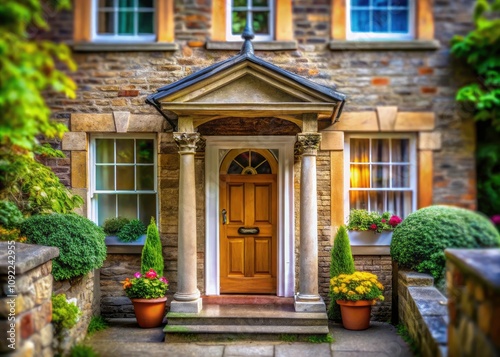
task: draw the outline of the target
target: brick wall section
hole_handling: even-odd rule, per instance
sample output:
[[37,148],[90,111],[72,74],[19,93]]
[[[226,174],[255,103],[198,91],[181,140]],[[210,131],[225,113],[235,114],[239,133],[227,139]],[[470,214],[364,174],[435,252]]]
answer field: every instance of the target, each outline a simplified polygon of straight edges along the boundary
[[500,278],[498,273],[500,266],[500,250],[496,249],[478,250],[454,250],[446,250],[447,263],[446,268],[446,274],[449,298],[448,303],[449,316],[448,339],[449,357],[470,356],[500,356]]

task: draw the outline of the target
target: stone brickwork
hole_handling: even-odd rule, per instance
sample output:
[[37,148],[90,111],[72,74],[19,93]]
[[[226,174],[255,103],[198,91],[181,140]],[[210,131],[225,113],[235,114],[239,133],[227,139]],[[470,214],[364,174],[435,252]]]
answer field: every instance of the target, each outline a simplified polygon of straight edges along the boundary
[[433,286],[434,280],[431,275],[401,270],[398,273],[398,295],[397,293],[399,321],[407,328],[410,335],[420,350],[422,357],[447,357],[447,331],[448,314],[446,306],[447,301],[445,297]]
[[446,274],[449,300],[448,301],[449,318],[448,333],[448,349],[450,357],[480,356],[485,357],[500,356],[500,249],[468,250],[449,249],[445,251],[447,259]]
[[68,352],[72,346],[82,341],[86,336],[88,326],[92,317],[100,315],[99,291],[98,272],[92,271],[85,275],[68,280],[54,281],[53,288],[54,295],[62,294],[66,294],[66,299],[75,301],[82,314],[74,327],[64,332],[62,338],[58,343],[58,350]]
[[[2,288],[0,292],[0,354],[18,357],[28,357],[32,356],[51,357],[54,353],[52,344],[53,340],[53,328],[51,323],[52,315],[52,304],[51,299],[53,286],[52,267],[52,259],[58,256],[59,252],[57,248],[16,243],[14,247],[6,242],[0,242],[0,283]],[[15,262],[15,271],[10,268],[11,262]]]

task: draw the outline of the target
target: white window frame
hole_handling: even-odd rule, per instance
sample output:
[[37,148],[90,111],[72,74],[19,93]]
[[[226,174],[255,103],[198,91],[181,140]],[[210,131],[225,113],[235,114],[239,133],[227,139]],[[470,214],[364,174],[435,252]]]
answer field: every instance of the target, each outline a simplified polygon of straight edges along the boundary
[[154,171],[155,175],[154,182],[154,187],[153,191],[139,190],[141,191],[134,190],[126,191],[120,190],[120,193],[127,193],[136,194],[140,193],[149,194],[155,194],[156,214],[155,221],[158,222],[158,217],[159,213],[158,204],[159,197],[158,192],[158,174],[157,151],[157,140],[156,135],[152,134],[93,134],[91,135],[89,151],[89,184],[90,212],[90,218],[94,223],[98,224],[98,212],[97,201],[95,198],[95,193],[112,193],[107,191],[103,192],[96,189],[96,181],[95,177],[96,173],[96,139],[152,139],[154,142],[154,151],[153,155],[154,161]]
[[416,15],[416,7],[415,3],[419,0],[409,0],[408,15],[408,33],[386,33],[364,32],[352,32],[351,23],[351,0],[346,0],[346,38],[349,40],[372,41],[383,40],[411,40],[415,39]]
[[[344,193],[344,215],[346,225],[350,210],[350,204],[349,195],[351,187],[350,186],[350,138],[377,139],[409,139],[409,150],[410,170],[409,174],[410,182],[409,188],[395,189],[389,191],[412,191],[412,213],[417,209],[417,185],[418,181],[417,172],[417,139],[416,134],[409,133],[393,134],[383,134],[375,133],[371,134],[365,133],[357,133],[347,134],[346,132],[344,139]],[[375,188],[365,189],[368,191],[387,191],[387,189]],[[371,176],[371,169],[370,171],[370,178]]]
[[[275,0],[269,0],[269,27],[270,31],[269,35],[265,35],[255,34],[254,41],[274,41],[276,9],[275,8]],[[242,41],[241,34],[237,35],[232,35],[232,0],[226,0],[226,41]],[[252,6],[250,1],[250,5],[246,7],[252,12]],[[247,22],[250,15],[248,12],[247,17]]]
[[[157,37],[156,33],[149,35],[129,35],[107,34],[98,34],[98,18],[99,0],[92,0],[91,15],[91,28],[92,40],[95,42],[109,42],[113,43],[120,42],[155,42]],[[153,12],[153,31],[157,32],[156,31],[157,26],[156,25],[157,17],[156,12],[157,8],[157,4],[156,0],[153,0],[154,11]],[[115,26],[118,26],[118,22],[115,20]],[[114,8],[117,10],[118,8],[115,4]],[[114,12],[117,14],[117,11]]]

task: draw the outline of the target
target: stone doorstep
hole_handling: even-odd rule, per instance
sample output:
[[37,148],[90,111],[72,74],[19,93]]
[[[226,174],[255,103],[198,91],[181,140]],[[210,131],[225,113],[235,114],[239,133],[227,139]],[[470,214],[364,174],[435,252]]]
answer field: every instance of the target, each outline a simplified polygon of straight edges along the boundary
[[279,334],[295,334],[318,335],[328,334],[329,332],[328,325],[324,326],[293,326],[257,325],[166,325],[163,331],[166,333],[198,333],[221,334]]
[[212,304],[221,305],[228,304],[235,305],[239,304],[258,305],[267,305],[271,304],[276,305],[293,305],[294,301],[294,297],[287,298],[275,296],[265,295],[220,295],[216,296],[202,296],[203,306]]

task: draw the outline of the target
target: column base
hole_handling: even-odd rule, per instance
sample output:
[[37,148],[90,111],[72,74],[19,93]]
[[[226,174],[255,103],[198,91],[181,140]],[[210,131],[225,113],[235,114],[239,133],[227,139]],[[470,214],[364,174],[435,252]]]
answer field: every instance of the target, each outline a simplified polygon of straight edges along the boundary
[[296,313],[297,312],[326,312],[326,306],[321,296],[317,296],[314,300],[310,299],[302,299],[299,294],[295,295],[294,305]]
[[190,301],[181,301],[173,300],[170,305],[170,312],[194,313],[199,313],[202,309],[202,300],[203,299],[199,298],[198,299]]

